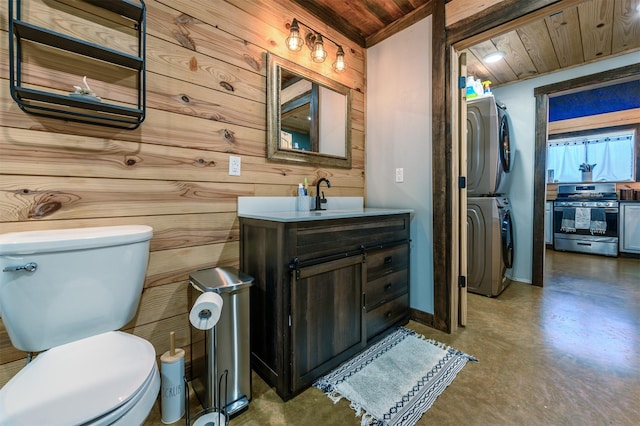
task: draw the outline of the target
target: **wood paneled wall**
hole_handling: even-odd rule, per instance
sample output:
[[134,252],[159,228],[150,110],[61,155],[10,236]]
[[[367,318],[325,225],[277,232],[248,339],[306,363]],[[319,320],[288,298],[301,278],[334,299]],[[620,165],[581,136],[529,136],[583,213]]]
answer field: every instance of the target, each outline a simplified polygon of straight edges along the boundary
[[[137,130],[122,130],[38,117],[22,112],[9,94],[7,2],[0,4],[0,232],[126,224],[147,224],[154,228],[148,271],[138,314],[124,329],[151,341],[160,355],[169,348],[168,332],[176,331],[177,345],[190,350],[188,278],[191,271],[222,265],[239,266],[237,197],[257,195],[295,195],[298,182],[326,177],[331,180],[330,196],[364,196],[364,159],[365,51],[288,0],[147,0],[147,118]],[[352,134],[353,168],[349,170],[270,162],[266,158],[266,55],[267,50],[350,86],[354,91]],[[101,25],[74,8],[88,8],[83,2],[68,0],[58,7],[45,0],[24,1],[23,19],[46,25],[97,43],[125,49],[131,36]],[[288,24],[294,16],[344,45],[349,68],[344,74],[336,74],[330,69],[335,47],[326,42],[329,56],[325,64],[312,64],[307,51],[289,52],[284,45]],[[66,93],[83,78],[75,73],[74,58],[57,61],[36,51],[25,56],[25,73],[34,85]],[[117,76],[104,66],[88,77],[99,96],[116,101],[128,101],[127,80],[108,85]],[[12,347],[4,327],[0,322],[0,386],[5,384],[24,364],[25,355]],[[241,156],[242,176],[228,176],[228,155]],[[44,11],[55,6],[55,14]]]

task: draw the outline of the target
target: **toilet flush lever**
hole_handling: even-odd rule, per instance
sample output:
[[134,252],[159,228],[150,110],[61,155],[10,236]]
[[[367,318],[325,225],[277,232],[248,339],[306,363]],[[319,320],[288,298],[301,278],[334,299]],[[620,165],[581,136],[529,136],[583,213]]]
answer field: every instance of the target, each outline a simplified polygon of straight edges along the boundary
[[3,272],[26,271],[29,272],[35,272],[37,269],[37,263],[33,262],[26,263],[28,264],[17,266],[8,266],[3,269]]

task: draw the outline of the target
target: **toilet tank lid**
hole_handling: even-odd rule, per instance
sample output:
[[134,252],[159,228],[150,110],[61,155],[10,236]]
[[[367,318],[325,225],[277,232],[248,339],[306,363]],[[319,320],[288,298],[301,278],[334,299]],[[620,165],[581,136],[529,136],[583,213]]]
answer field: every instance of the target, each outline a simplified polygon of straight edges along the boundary
[[122,225],[118,226],[112,226],[32,231],[13,232],[0,235],[0,255],[37,253],[38,252],[52,252],[70,250],[85,249],[135,243],[150,240],[153,234],[153,228],[145,225]]

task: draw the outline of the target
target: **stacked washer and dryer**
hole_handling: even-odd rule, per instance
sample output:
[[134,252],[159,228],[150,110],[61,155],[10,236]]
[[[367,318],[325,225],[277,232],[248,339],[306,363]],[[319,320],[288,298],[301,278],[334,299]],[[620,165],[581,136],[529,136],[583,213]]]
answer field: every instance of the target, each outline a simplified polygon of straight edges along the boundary
[[512,160],[509,121],[505,106],[498,104],[492,94],[467,100],[467,220],[468,242],[468,264],[467,289],[471,292],[492,297],[497,296],[511,283],[505,276],[506,269],[512,268],[514,258],[513,229],[510,202],[503,192],[507,175],[512,169]]

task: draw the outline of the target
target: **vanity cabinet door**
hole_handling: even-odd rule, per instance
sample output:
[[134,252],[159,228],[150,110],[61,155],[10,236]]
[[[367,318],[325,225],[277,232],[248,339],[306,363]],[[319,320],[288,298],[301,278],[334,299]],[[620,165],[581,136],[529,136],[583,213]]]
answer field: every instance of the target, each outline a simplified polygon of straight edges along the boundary
[[363,329],[362,285],[363,287],[363,256],[353,256],[292,270],[290,323],[291,331],[291,364],[292,368],[291,383],[293,393],[305,388],[312,384],[314,380],[331,370],[363,348],[366,342]]

